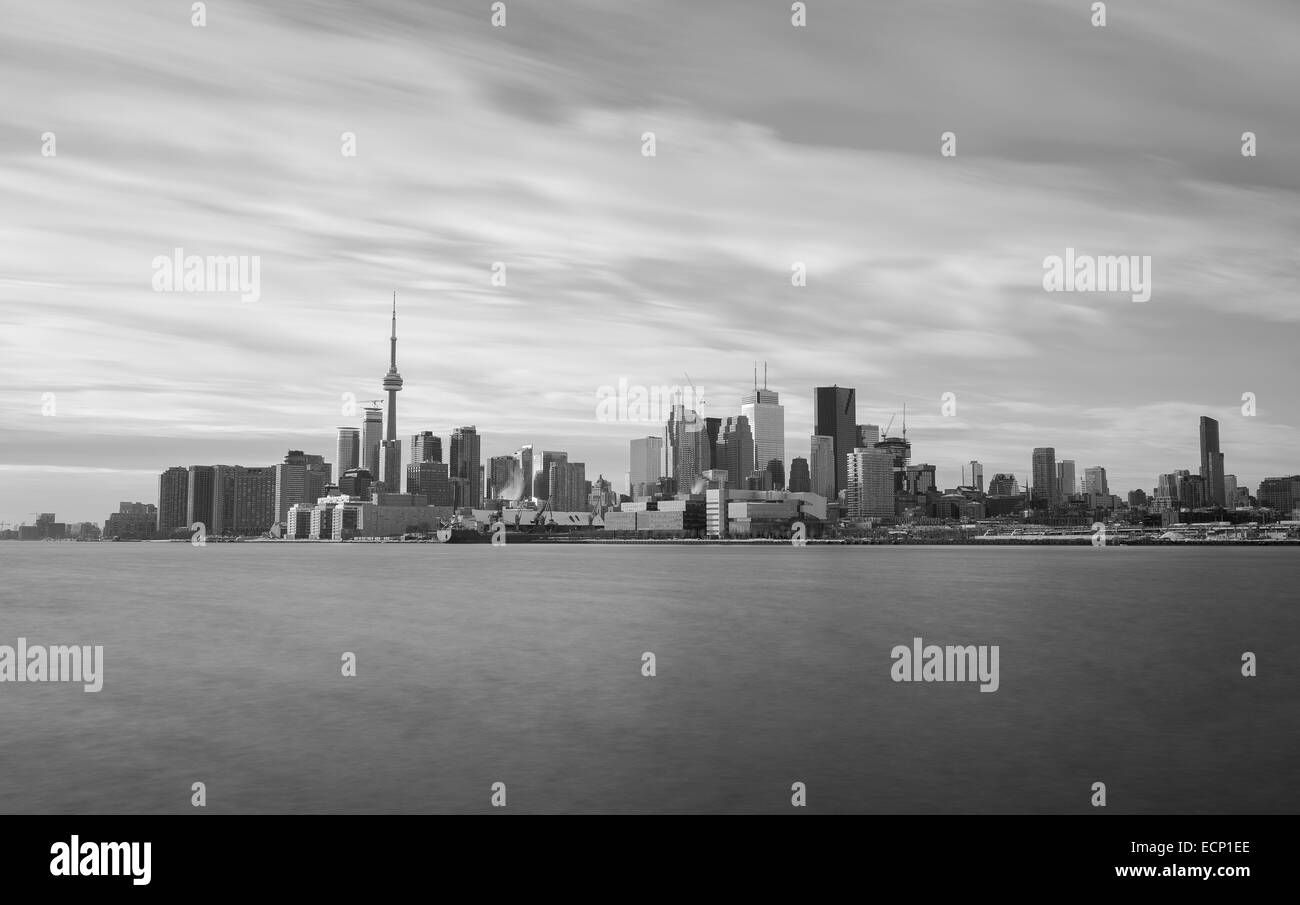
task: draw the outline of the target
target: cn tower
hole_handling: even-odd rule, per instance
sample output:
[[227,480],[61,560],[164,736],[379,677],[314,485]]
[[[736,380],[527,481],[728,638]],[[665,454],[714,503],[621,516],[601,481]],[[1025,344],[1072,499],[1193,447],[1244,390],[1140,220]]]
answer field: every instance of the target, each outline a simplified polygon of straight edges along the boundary
[[396,393],[402,389],[403,381],[396,367],[396,316],[395,312],[396,294],[394,290],[392,308],[392,321],[390,345],[390,368],[384,378],[382,383],[384,391],[388,394],[388,413],[386,431],[386,440],[392,441],[397,439],[396,428]]
[[387,492],[398,493],[401,489],[401,444],[397,439],[396,420],[396,393],[402,389],[403,381],[396,367],[396,294],[394,290],[393,297],[392,320],[392,332],[390,342],[390,368],[382,382],[383,388],[388,396],[388,411],[386,429],[386,438],[382,445],[382,463],[383,473],[380,481]]

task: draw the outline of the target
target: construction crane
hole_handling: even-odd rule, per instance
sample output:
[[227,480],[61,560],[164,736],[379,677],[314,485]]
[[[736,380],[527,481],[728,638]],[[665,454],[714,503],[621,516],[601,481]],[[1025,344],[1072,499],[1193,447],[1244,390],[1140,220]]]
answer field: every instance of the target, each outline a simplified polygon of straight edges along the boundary
[[888,435],[888,431],[892,425],[893,420],[896,416],[895,414],[891,414],[891,417],[885,429],[881,435],[882,439]]

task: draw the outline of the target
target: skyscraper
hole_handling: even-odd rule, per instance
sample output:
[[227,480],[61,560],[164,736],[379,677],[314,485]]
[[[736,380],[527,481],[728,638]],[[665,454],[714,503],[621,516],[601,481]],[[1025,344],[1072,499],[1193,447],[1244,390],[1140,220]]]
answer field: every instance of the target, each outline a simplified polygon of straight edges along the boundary
[[374,405],[370,405],[365,408],[362,435],[361,468],[369,472],[373,479],[377,481],[381,473],[381,449],[383,437],[382,409]]
[[1040,501],[1049,506],[1057,499],[1056,486],[1056,470],[1055,449],[1051,447],[1042,447],[1033,449],[1032,460],[1032,475],[1031,498],[1035,501]]
[[812,492],[819,494],[832,501],[836,499],[834,452],[834,440],[832,436],[812,435],[810,445],[810,465]]
[[548,483],[550,467],[554,462],[567,462],[567,452],[542,450],[539,456],[538,451],[532,450],[532,460],[533,464],[532,495],[539,503],[550,498]]
[[233,488],[234,506],[229,533],[241,536],[257,536],[269,531],[275,521],[275,486],[276,472],[274,467],[250,467],[236,466],[233,470]]
[[701,416],[680,403],[672,405],[666,429],[666,442],[672,459],[672,475],[680,492],[691,492],[706,470],[711,469],[710,448],[705,422]]
[[630,441],[629,494],[635,495],[640,484],[653,485],[657,484],[662,474],[663,438],[648,436]]
[[188,468],[178,466],[169,468],[160,474],[157,531],[165,535],[170,534],[175,529],[188,526],[187,518],[188,492]]
[[411,436],[411,462],[415,464],[429,461],[442,462],[442,445],[440,437],[427,430]]
[[1212,418],[1202,416],[1199,423],[1201,464],[1200,475],[1205,479],[1210,505],[1225,506],[1224,469],[1224,462],[1219,443],[1219,422]]
[[186,525],[191,526],[197,522],[203,524],[206,531],[210,533],[213,522],[214,468],[210,466],[189,466],[188,471],[186,513]]
[[1100,466],[1085,467],[1084,478],[1084,487],[1086,493],[1105,497],[1110,495],[1105,468]]
[[359,429],[354,427],[339,427],[336,454],[336,463],[338,474],[342,475],[346,471],[360,467],[361,455],[361,433]]
[[382,386],[388,397],[388,408],[382,457],[382,481],[389,492],[399,492],[402,485],[401,476],[401,449],[400,442],[397,438],[397,411],[396,394],[402,389],[403,381],[396,367],[396,317],[395,313],[396,295],[395,290],[393,296],[390,347],[390,368],[383,379]]
[[729,487],[744,489],[746,481],[755,470],[755,464],[753,458],[753,439],[748,417],[744,415],[727,417],[723,427],[723,438],[719,445],[721,459],[713,463],[713,467],[728,471],[727,483]]
[[462,487],[461,496],[454,504],[458,507],[478,507],[482,501],[483,489],[481,479],[480,439],[475,426],[464,426],[455,429],[452,433],[449,446],[449,465],[453,487]]
[[866,449],[859,448],[846,455],[846,483],[845,490],[846,516],[851,519],[862,520],[877,518],[892,518],[895,514],[895,501],[894,456],[890,450],[881,448]]
[[1056,475],[1057,479],[1056,488],[1056,499],[1061,502],[1067,501],[1069,496],[1078,491],[1076,480],[1076,462],[1072,460],[1062,460],[1057,465]]
[[325,463],[322,456],[305,454],[300,450],[288,450],[282,463],[275,466],[275,519],[277,523],[284,523],[290,507],[296,504],[306,507],[314,505],[330,482],[331,466]]
[[755,470],[764,470],[768,462],[775,459],[785,463],[784,434],[784,408],[779,401],[779,394],[767,388],[766,365],[764,371],[764,384],[762,388],[757,387],[757,379],[753,391],[742,396],[740,411],[748,420],[753,437],[753,461]]
[[983,471],[983,467],[980,462],[973,460],[968,464],[969,476],[969,482],[968,486],[974,487],[978,492],[983,492],[984,488]]
[[1235,508],[1237,495],[1237,480],[1236,475],[1224,475],[1224,506],[1228,508]]
[[831,437],[835,476],[831,499],[841,490],[846,488],[848,457],[859,445],[858,427],[856,421],[856,408],[855,389],[835,386],[814,388],[814,435]]

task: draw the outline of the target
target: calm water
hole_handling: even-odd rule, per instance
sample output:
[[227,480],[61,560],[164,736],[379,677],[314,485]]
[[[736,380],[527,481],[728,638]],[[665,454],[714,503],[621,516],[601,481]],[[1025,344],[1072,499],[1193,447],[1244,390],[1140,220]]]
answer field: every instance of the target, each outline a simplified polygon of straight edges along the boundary
[[[487,812],[492,782],[507,783],[509,812],[789,812],[791,782],[806,782],[810,812],[1088,812],[1091,782],[1106,781],[1110,812],[1238,813],[1300,810],[1300,616],[1300,551],[1284,549],[805,548],[271,545],[0,543],[0,644],[103,644],[105,689],[88,695],[77,685],[0,683],[0,812],[189,812],[191,782],[207,783],[209,812]],[[999,644],[1001,690],[982,695],[974,684],[892,683],[890,649],[918,635],[937,644]],[[1259,677],[1240,677],[1240,655],[1258,654]],[[343,651],[357,652],[358,677],[339,675]],[[656,653],[658,676],[641,677],[643,651]]]

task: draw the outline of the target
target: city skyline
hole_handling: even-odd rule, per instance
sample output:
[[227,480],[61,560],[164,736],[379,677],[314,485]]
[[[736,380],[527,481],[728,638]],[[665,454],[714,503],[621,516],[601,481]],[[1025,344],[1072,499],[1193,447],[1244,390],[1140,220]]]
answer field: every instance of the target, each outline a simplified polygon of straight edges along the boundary
[[[1063,459],[1105,466],[1113,490],[1151,489],[1157,474],[1198,466],[1196,419],[1216,418],[1229,471],[1251,487],[1300,463],[1300,402],[1292,392],[1297,171],[1300,129],[1276,84],[1296,81],[1285,4],[1261,4],[1250,21],[1210,2],[1146,4],[1124,12],[1124,27],[1080,30],[1079,11],[1060,3],[901,11],[816,7],[804,33],[738,3],[620,11],[621,24],[645,39],[633,48],[574,43],[597,28],[583,4],[511,9],[512,25],[494,30],[480,10],[431,9],[398,0],[301,16],[233,1],[202,30],[136,1],[90,8],[54,1],[12,10],[13,31],[0,36],[0,76],[18,89],[0,116],[8,214],[16,224],[0,285],[0,470],[8,480],[0,520],[16,524],[46,510],[98,522],[122,500],[153,500],[158,473],[177,463],[275,465],[289,448],[331,455],[342,393],[376,397],[374,347],[389,336],[373,315],[395,285],[403,297],[403,422],[398,436],[478,425],[485,459],[526,445],[566,451],[618,483],[627,469],[627,442],[656,426],[597,424],[591,399],[599,385],[676,383],[688,371],[707,389],[711,415],[732,414],[765,359],[785,410],[785,464],[808,453],[814,386],[856,386],[859,421],[884,424],[906,404],[921,458],[950,486],[970,458],[1024,480],[1033,447],[1052,446]],[[1154,294],[1140,305],[1121,295],[1043,292],[1042,260],[1071,249],[1153,255]],[[150,261],[182,247],[201,255],[260,255],[261,297],[152,291]],[[753,50],[745,59],[718,58],[707,50],[734,41]],[[910,47],[937,47],[920,78]],[[1244,130],[1259,135],[1259,157],[1239,154]],[[128,212],[111,230],[92,229],[107,209]],[[942,130],[956,134],[957,157],[939,155]],[[428,54],[445,33],[457,35],[452,53]],[[57,157],[39,153],[45,132],[58,135]],[[1245,392],[1259,399],[1255,418],[1239,414]],[[956,416],[940,415],[942,393],[956,394]],[[658,136],[656,157],[641,154],[646,131]],[[339,153],[343,133],[355,135],[356,157]],[[791,285],[794,264],[806,265],[806,286]]]

